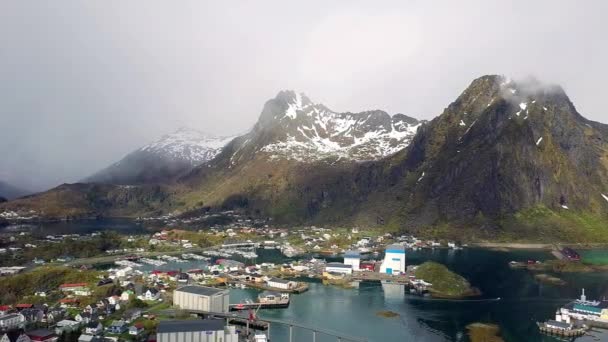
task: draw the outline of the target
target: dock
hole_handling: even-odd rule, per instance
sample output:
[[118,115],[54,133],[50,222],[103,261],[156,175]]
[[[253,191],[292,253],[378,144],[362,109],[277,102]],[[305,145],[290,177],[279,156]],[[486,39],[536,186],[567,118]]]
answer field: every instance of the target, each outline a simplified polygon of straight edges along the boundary
[[577,328],[567,329],[560,329],[547,326],[546,323],[537,322],[540,331],[545,334],[550,335],[562,337],[579,337],[584,335],[588,329],[587,326]]

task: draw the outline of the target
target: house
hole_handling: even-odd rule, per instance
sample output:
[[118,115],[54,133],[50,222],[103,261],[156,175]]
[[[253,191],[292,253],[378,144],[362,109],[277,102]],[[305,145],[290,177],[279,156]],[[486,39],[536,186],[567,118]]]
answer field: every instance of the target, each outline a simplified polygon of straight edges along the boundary
[[347,265],[351,265],[353,271],[359,271],[360,267],[361,256],[359,251],[351,250],[345,252],[344,259],[344,264]]
[[30,323],[41,322],[44,318],[44,311],[40,309],[34,308],[27,308],[29,309],[24,309],[20,311],[20,312],[25,318],[28,323]]
[[107,297],[107,300],[110,305],[115,305],[119,303],[120,299],[120,297],[118,296],[109,296],[111,297]]
[[26,334],[32,342],[56,342],[58,339],[58,335],[47,329],[39,329],[27,332],[26,333]]
[[136,323],[129,328],[129,335],[137,336],[138,335],[142,334],[144,331],[144,327],[142,323]]
[[84,329],[85,334],[92,335],[98,335],[102,333],[103,331],[103,325],[99,322],[89,322],[85,327],[85,331]]
[[142,299],[147,300],[158,300],[160,297],[160,291],[159,291],[155,288],[149,288],[145,290],[142,295]]
[[47,292],[42,290],[38,291],[36,291],[34,295],[40,297],[45,297],[47,296]]
[[23,328],[25,325],[26,320],[24,316],[19,313],[11,313],[13,314],[9,314],[1,316],[0,317],[0,330],[6,331],[16,329]]
[[123,315],[123,319],[128,322],[134,321],[135,320],[141,317],[142,313],[142,310],[138,309],[128,309],[130,310],[125,311]]
[[297,283],[295,282],[279,278],[271,278],[267,280],[266,284],[270,287],[287,290],[293,288],[297,287]]
[[121,301],[125,301],[125,302],[130,300],[131,296],[135,295],[134,294],[134,292],[130,290],[126,290],[121,293],[120,298]]
[[62,308],[69,308],[77,306],[79,304],[79,300],[75,298],[64,298],[59,300],[60,306]]
[[111,324],[107,329],[109,333],[116,334],[121,334],[127,331],[128,328],[126,322],[122,320],[116,320],[111,323]]
[[67,283],[59,286],[59,289],[64,292],[67,292],[72,293],[77,296],[90,296],[91,292],[89,288],[87,283]]
[[0,316],[8,314],[12,309],[12,307],[8,305],[1,305],[0,308]]
[[60,335],[65,332],[70,332],[78,330],[80,327],[80,322],[78,322],[74,320],[69,320],[65,319],[58,322],[57,323],[55,329],[56,335]]
[[100,342],[101,340],[99,337],[87,334],[81,334],[79,338],[78,337],[78,342]]
[[53,323],[60,320],[64,318],[66,313],[65,309],[58,307],[57,307],[50,310],[46,313],[46,322],[49,323]]

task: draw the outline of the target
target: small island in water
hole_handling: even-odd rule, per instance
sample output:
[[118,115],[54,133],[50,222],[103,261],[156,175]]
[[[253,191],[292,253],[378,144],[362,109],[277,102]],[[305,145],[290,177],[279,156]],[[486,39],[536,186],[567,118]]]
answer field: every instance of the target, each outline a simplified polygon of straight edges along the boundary
[[460,298],[477,296],[481,294],[479,290],[471,286],[467,280],[461,276],[451,271],[444,265],[436,262],[428,261],[416,267],[414,274],[417,278],[432,284],[432,285],[429,289],[430,294],[434,297],[441,298]]

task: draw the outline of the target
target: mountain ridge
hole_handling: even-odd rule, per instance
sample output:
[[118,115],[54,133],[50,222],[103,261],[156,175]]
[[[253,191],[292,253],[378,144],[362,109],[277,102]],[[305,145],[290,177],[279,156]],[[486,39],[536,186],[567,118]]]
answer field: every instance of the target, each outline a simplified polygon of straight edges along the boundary
[[[392,117],[385,113],[374,116],[362,111],[361,121],[353,120],[348,130],[318,123],[317,112],[330,112],[325,106],[313,104],[307,97],[291,92],[282,92],[266,103],[258,121],[251,131],[234,139],[213,159],[192,169],[170,186],[160,189],[152,212],[186,214],[202,210],[241,210],[251,215],[270,216],[278,223],[341,225],[387,226],[393,229],[411,229],[431,235],[462,237],[463,232],[481,239],[516,239],[524,237],[578,241],[595,239],[606,240],[603,228],[608,221],[608,126],[585,119],[560,87],[544,85],[534,80],[514,81],[498,75],[488,75],[476,79],[438,116],[429,122],[409,121],[407,127],[415,127],[416,133],[401,141],[405,146],[396,150],[384,149],[380,157],[372,147],[363,155],[349,154],[352,158],[340,158],[340,154],[328,153],[312,159],[305,148],[301,159],[285,158],[280,153],[295,151],[275,144],[293,139],[306,144],[324,139],[341,146],[352,147],[355,140],[371,131],[356,132],[358,122],[368,123],[372,130],[390,136],[389,126],[394,130]],[[17,202],[2,204],[0,208],[37,205]],[[350,119],[352,114],[332,113],[328,116]],[[150,196],[138,189],[138,194],[124,195],[128,197]],[[352,130],[351,139],[338,140]],[[264,150],[269,145],[279,149]]]
[[170,183],[178,177],[199,165],[214,158],[233,137],[216,137],[194,129],[186,128],[181,128],[176,131],[162,136],[161,138],[130,153],[117,162],[84,179],[83,182],[125,185],[131,185],[161,183]]

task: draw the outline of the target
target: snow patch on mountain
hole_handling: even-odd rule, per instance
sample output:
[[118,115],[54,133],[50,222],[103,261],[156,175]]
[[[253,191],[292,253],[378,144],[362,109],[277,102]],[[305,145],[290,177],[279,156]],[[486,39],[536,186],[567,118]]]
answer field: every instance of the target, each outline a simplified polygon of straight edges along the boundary
[[157,141],[140,148],[140,151],[156,154],[174,159],[186,161],[195,166],[212,159],[216,156],[227,143],[231,141],[234,137],[217,137],[206,134],[197,130],[186,128],[181,128],[175,132],[162,137]]
[[391,116],[381,111],[374,111],[358,113],[339,113],[329,110],[325,106],[313,103],[305,95],[292,92],[285,92],[280,96],[287,97],[284,113],[275,113],[274,118],[278,121],[279,129],[284,133],[275,140],[268,143],[261,148],[261,152],[269,154],[272,159],[291,159],[305,162],[319,160],[327,158],[343,158],[357,161],[376,160],[393,154],[407,147],[421,123],[416,120],[400,115]]

